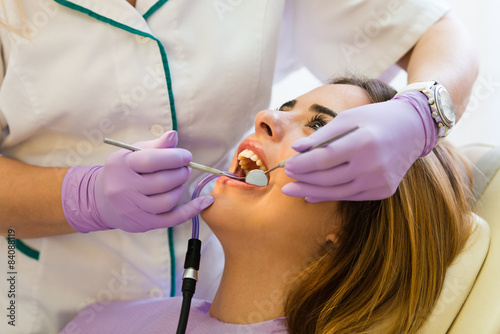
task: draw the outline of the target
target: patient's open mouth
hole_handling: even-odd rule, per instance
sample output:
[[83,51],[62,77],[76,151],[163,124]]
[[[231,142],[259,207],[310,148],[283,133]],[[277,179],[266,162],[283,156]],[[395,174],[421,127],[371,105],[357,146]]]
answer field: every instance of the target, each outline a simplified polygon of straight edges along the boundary
[[238,176],[246,176],[250,171],[255,169],[259,169],[265,172],[267,169],[261,159],[252,150],[248,149],[244,149],[243,151],[239,153],[237,158],[239,163],[236,173]]

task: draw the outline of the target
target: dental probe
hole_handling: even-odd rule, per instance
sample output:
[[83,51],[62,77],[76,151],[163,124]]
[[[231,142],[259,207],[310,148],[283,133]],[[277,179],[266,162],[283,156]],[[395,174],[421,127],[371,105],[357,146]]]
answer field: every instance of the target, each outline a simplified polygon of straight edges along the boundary
[[[249,171],[245,178],[245,182],[248,183],[259,186],[264,186],[268,185],[268,179],[267,174],[272,171],[278,168],[284,168],[285,164],[291,157],[290,157],[280,162],[278,165],[277,165],[267,171],[263,171],[259,169],[256,169]],[[325,146],[337,140],[358,129],[360,126],[356,126],[343,132],[328,139],[305,150],[301,152],[297,153],[298,154],[305,153],[317,148]]]
[[[185,166],[208,173],[221,176],[225,176],[231,178],[239,180],[243,180],[243,177],[239,177],[229,172],[223,171],[194,162],[190,162]],[[138,151],[143,150],[142,148],[111,139],[105,137],[104,143],[108,144],[133,151]]]

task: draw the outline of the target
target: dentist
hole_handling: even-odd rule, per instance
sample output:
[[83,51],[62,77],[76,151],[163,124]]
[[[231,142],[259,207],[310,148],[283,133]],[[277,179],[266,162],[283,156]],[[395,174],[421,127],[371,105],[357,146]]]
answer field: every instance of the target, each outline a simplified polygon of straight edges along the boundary
[[[447,5],[435,0],[296,1],[280,0],[201,0],[196,2],[181,0],[108,0],[1,0],[0,13],[0,155],[0,235],[15,231],[15,240],[0,240],[0,249],[6,250],[15,241],[16,298],[8,298],[3,284],[0,293],[1,305],[16,304],[16,326],[0,321],[0,333],[56,333],[87,304],[117,300],[178,295],[186,240],[190,237],[190,224],[181,224],[211,204],[211,197],[202,197],[191,203],[188,198],[202,174],[184,167],[191,160],[221,169],[227,168],[233,147],[252,125],[255,113],[268,107],[273,81],[304,65],[322,80],[350,71],[377,78],[396,63],[408,71],[409,83],[419,83],[392,101],[356,108],[293,146],[299,152],[324,137],[351,127],[356,113],[366,115],[358,130],[329,148],[309,153],[312,164],[322,168],[311,170],[299,158],[290,160],[285,172],[299,181],[283,187],[284,193],[314,201],[329,199],[371,199],[387,197],[396,189],[401,171],[434,146],[441,134],[431,112],[432,104],[426,94],[444,96],[443,85],[451,96],[458,118],[465,108],[477,70],[477,60],[468,36]],[[206,226],[199,232],[204,245],[197,298],[212,299],[223,267],[221,249]],[[139,153],[117,150],[102,143],[104,136],[144,147]],[[370,107],[384,110],[380,117],[371,118]],[[389,162],[401,160],[403,165],[393,167]]]

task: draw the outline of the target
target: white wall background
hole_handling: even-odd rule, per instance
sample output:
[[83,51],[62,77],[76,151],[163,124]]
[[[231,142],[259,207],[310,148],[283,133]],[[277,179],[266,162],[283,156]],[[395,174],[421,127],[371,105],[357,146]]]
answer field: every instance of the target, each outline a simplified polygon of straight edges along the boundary
[[[448,138],[458,146],[470,143],[484,143],[500,145],[500,0],[447,0],[452,4],[454,13],[459,16],[474,37],[480,56],[480,72],[472,93],[470,102],[466,111]],[[294,73],[274,87],[270,108],[279,107],[282,103],[302,94],[319,85],[319,81],[306,70],[302,69]]]

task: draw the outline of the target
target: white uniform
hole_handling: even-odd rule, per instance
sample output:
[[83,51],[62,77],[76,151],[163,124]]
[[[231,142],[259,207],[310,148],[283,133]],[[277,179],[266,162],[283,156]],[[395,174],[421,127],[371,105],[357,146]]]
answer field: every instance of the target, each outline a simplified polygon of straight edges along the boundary
[[[27,23],[31,35],[29,39],[2,29],[0,33],[3,61],[3,81],[0,88],[1,155],[41,166],[100,165],[115,148],[101,144],[104,136],[130,143],[153,139],[170,129],[179,130],[179,146],[191,151],[195,162],[226,169],[234,147],[244,132],[252,126],[255,113],[268,107],[274,74],[287,72],[304,64],[322,80],[349,71],[378,76],[411,48],[421,35],[449,9],[435,0],[298,0],[294,1],[276,0],[172,0],[168,1],[138,0],[136,10],[124,0],[23,0]],[[9,269],[2,270],[0,333],[56,333],[85,305],[97,301],[167,296],[180,288],[183,260],[192,225],[184,224],[174,229],[172,244],[166,229],[131,235],[118,230],[22,240],[16,252],[16,268],[15,327],[9,325],[5,305],[10,302],[4,277]],[[222,265],[222,254],[216,240],[206,241],[210,234],[207,228],[202,228],[202,237],[205,242],[197,298],[213,297]],[[5,1],[7,13],[0,9],[1,19],[15,25],[18,13],[13,1]],[[194,171],[183,201],[187,199],[201,175]],[[3,238],[0,244],[0,254],[7,254],[7,244]],[[1,268],[7,265],[6,257],[2,256]]]

